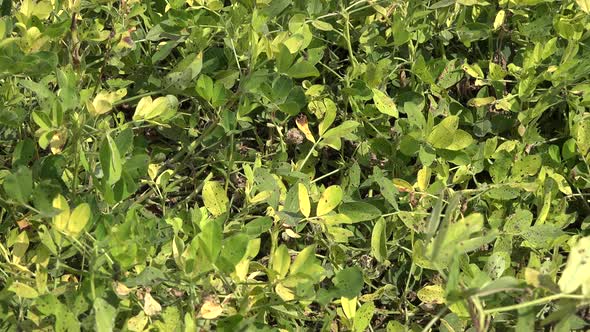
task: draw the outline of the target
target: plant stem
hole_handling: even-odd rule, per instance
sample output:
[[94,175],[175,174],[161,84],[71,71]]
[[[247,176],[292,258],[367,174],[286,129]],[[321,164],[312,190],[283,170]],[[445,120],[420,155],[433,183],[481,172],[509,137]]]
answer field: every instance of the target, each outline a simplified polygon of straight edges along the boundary
[[527,302],[508,306],[490,309],[484,311],[484,314],[490,314],[509,311],[516,310],[542,304],[561,299],[565,299],[590,300],[590,298],[586,297],[582,295],[576,295],[559,293]]

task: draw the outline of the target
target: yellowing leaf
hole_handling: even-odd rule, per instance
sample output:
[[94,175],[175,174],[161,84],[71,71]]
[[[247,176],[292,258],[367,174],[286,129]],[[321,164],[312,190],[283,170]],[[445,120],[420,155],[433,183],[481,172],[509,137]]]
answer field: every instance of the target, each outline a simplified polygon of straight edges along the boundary
[[8,290],[14,292],[17,296],[25,298],[35,298],[39,296],[39,293],[33,288],[32,287],[22,283],[18,282],[13,282],[8,289]]
[[298,193],[299,209],[302,214],[307,218],[310,216],[311,211],[311,207],[308,190],[304,184],[299,183],[298,186]]
[[467,62],[462,65],[462,69],[469,75],[475,78],[480,79],[484,79],[484,75],[482,70],[478,64],[469,65]]
[[330,212],[336,208],[340,203],[343,196],[343,192],[340,186],[334,185],[327,188],[322,194],[318,203],[316,211],[316,216],[321,216],[326,214]]
[[200,312],[200,316],[205,319],[214,319],[218,317],[222,314],[223,310],[223,308],[215,300],[211,298],[207,298],[201,307]]
[[153,316],[159,314],[162,310],[162,308],[160,304],[152,297],[150,293],[146,293],[144,296],[144,307],[143,309],[146,315],[151,316]]
[[215,217],[220,215],[226,212],[229,202],[224,189],[220,182],[214,181],[207,181],[204,185],[202,191],[203,198],[204,204],[208,211]]
[[70,216],[70,210],[67,200],[61,195],[59,195],[54,198],[52,206],[57,209],[61,210],[62,212],[52,218],[53,224],[56,229],[62,232],[66,230],[67,226]]
[[276,285],[275,290],[275,291],[283,301],[290,301],[296,298],[293,290],[287,287],[281,282]]
[[372,89],[373,95],[373,100],[377,108],[381,113],[389,115],[393,117],[398,118],[399,117],[399,113],[395,103],[387,94],[377,89]]
[[496,30],[497,30],[501,27],[504,22],[506,14],[505,10],[500,10],[496,15],[493,25],[493,29]]
[[567,260],[566,266],[559,280],[558,284],[562,292],[567,293],[574,293],[576,290],[590,279],[590,237],[585,237],[578,240],[578,242],[572,247]]
[[127,93],[127,89],[120,89],[113,92],[104,91],[100,91],[91,103],[87,101],[87,107],[89,111],[92,115],[97,116],[109,112],[113,107],[113,103],[122,99]]
[[432,173],[430,168],[428,167],[424,167],[418,171],[417,178],[417,183],[419,190],[425,192],[428,187],[430,183],[430,178]]
[[305,115],[301,115],[295,120],[296,124],[300,131],[304,133],[305,137],[310,141],[314,143],[316,142],[314,137],[309,128],[308,123],[307,117]]
[[179,103],[177,98],[172,95],[166,95],[168,96],[156,98],[154,101],[150,96],[143,97],[138,104],[136,108],[135,112],[133,116],[133,120],[149,120],[157,118],[162,121],[170,118],[176,113],[177,109]]

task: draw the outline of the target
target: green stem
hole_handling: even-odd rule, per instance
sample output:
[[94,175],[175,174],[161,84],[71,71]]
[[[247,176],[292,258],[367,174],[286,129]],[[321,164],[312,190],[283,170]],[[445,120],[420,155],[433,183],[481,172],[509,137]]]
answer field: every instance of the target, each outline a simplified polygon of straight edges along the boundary
[[582,295],[576,295],[559,293],[527,302],[508,306],[490,309],[484,311],[484,314],[490,314],[509,311],[516,310],[547,303],[553,301],[561,299],[565,299],[590,300],[590,298],[586,297]]

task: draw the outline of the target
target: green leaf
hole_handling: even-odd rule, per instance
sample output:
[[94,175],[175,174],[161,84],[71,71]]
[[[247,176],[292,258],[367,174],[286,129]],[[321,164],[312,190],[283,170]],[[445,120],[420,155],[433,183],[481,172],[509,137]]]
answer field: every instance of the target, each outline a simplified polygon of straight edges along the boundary
[[363,202],[347,202],[342,204],[339,208],[339,213],[345,215],[350,219],[349,223],[355,223],[365,221],[373,220],[377,218],[382,214],[380,210],[373,205],[369,203]]
[[101,298],[97,298],[94,302],[93,306],[95,317],[95,327],[97,332],[109,332],[114,330],[115,324],[116,312],[116,308],[114,307],[105,300]]
[[355,128],[359,126],[359,123],[355,121],[351,120],[347,120],[338,126],[327,131],[326,132],[323,136],[324,139],[339,138],[340,138],[348,134],[354,130]]
[[208,211],[215,217],[220,215],[226,212],[228,207],[229,202],[222,184],[216,181],[206,181],[202,189],[203,201]]
[[99,153],[99,157],[101,164],[102,169],[106,183],[112,185],[116,183],[121,177],[122,172],[122,168],[121,157],[117,146],[111,137],[107,135],[103,141],[101,145]]
[[311,63],[307,61],[300,61],[291,66],[286,73],[289,76],[296,79],[310,77],[314,77],[319,76],[319,72],[315,66]]
[[13,174],[10,174],[4,178],[3,188],[9,197],[14,200],[25,205],[28,201],[33,189],[33,185],[32,172],[29,168],[25,167],[19,167],[17,171]]
[[337,272],[333,280],[334,285],[339,289],[340,296],[345,297],[351,299],[357,296],[361,291],[364,285],[363,275],[361,270],[355,266],[353,267],[349,267]]
[[222,232],[222,227],[218,220],[209,220],[202,227],[201,234],[200,232],[198,236],[200,245],[200,249],[204,251],[206,256],[210,263],[215,263],[220,252],[221,251],[223,235]]
[[392,99],[388,95],[381,91],[377,89],[372,89],[373,95],[373,100],[377,108],[381,113],[389,115],[393,117],[398,118],[399,114],[397,107]]
[[571,250],[567,260],[566,266],[559,280],[558,284],[563,293],[574,293],[581,285],[587,285],[590,280],[590,237],[585,237],[578,240]]
[[458,129],[459,119],[457,116],[449,116],[442,120],[439,124],[434,127],[427,140],[434,148],[456,151],[462,150],[473,143],[473,139],[470,134],[462,130]]
[[384,218],[379,218],[375,224],[372,232],[371,241],[371,252],[373,256],[378,262],[383,263],[387,258],[387,252],[386,243],[387,239],[386,232],[386,222]]
[[234,271],[236,266],[242,259],[246,254],[249,241],[249,238],[246,234],[240,233],[224,240],[222,246],[220,255],[216,264],[226,272],[230,273]]
[[339,205],[342,200],[343,194],[341,187],[337,185],[334,185],[329,187],[323,192],[317,205],[316,212],[316,216],[321,216],[327,214],[333,210]]

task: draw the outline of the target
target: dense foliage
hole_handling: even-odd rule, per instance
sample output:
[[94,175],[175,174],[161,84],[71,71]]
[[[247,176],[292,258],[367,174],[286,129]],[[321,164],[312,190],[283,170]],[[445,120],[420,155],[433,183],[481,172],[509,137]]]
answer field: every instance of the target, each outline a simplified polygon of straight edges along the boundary
[[590,147],[590,0],[386,0],[118,0],[3,0],[0,14],[0,328],[12,331],[146,330],[159,331],[431,331],[530,331],[546,328],[561,332],[586,328],[590,319],[590,168],[588,162]]

